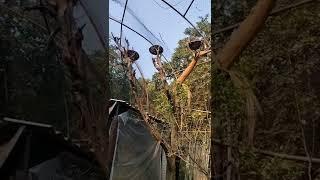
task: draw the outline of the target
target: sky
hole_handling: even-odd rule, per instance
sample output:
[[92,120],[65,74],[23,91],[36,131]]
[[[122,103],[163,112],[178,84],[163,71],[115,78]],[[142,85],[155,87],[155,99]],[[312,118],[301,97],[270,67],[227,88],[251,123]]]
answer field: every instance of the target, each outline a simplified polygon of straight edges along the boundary
[[[132,11],[158,39],[163,42],[165,51],[164,53],[165,57],[169,60],[176,47],[178,46],[178,40],[185,38],[184,31],[187,28],[192,26],[177,13],[160,0],[128,0],[127,8],[128,6]],[[152,63],[152,56],[148,50],[151,44],[135,33],[123,26],[123,32],[122,36],[128,39],[130,46],[139,53],[140,57],[137,62],[142,70],[145,78],[151,79],[156,70]],[[211,18],[211,0],[195,0],[186,15],[186,17],[195,25],[199,18],[201,16],[209,15],[209,21]],[[129,10],[127,10],[123,22],[149,39],[155,44],[158,44],[156,39],[131,15]],[[109,0],[109,16],[121,21],[123,10],[124,8],[113,0]],[[183,14],[187,9],[192,0],[166,0]],[[109,33],[119,37],[120,35],[120,24],[109,19]],[[125,4],[125,0],[119,0],[123,5]],[[139,73],[137,72],[137,77],[140,77]]]

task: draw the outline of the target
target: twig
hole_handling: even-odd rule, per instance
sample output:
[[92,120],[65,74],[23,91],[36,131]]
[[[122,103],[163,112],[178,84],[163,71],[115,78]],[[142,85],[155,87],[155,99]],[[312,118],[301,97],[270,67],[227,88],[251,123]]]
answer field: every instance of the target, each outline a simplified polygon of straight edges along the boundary
[[[6,11],[12,15],[20,18],[25,21],[25,22],[30,23],[35,26],[39,28],[38,30],[40,30],[46,32],[47,30],[47,28],[41,25],[41,24],[34,21],[29,17],[25,15],[21,14],[21,13],[6,6],[7,5],[0,4],[0,8],[1,8]],[[58,44],[56,44],[60,47],[62,47],[62,45]],[[57,39],[59,39],[58,37]]]
[[[43,12],[45,11],[40,11],[44,20],[47,30],[48,30],[48,34],[52,33],[51,32],[51,31],[47,17],[45,13]],[[42,5],[43,7],[43,1],[41,0],[39,2],[41,7]]]
[[191,109],[191,110],[199,112],[211,114],[211,111],[207,111],[194,109]]
[[137,62],[134,62],[134,63],[136,66],[142,78],[143,84],[143,86],[142,86],[144,90],[146,97],[146,103],[147,111],[149,111],[149,106],[150,108],[149,101],[149,97],[148,93],[147,84],[145,80],[144,75],[142,71],[142,70]]
[[0,4],[0,6],[1,8],[9,13],[11,13],[11,15],[17,16],[21,18],[25,21],[30,23],[40,28],[41,30],[46,31],[48,30],[43,26],[41,24],[37,23],[30,18],[26,16],[21,14],[21,13],[14,10],[6,6],[7,5]]
[[[308,157],[304,156],[290,155],[291,154],[280,153],[264,150],[254,148],[250,148],[254,151],[253,152],[264,155],[268,156],[275,157],[283,159],[296,161],[309,162],[310,160]],[[240,152],[244,152],[246,151],[237,146],[225,143],[222,143],[221,140],[215,139],[213,139],[214,144],[217,144],[223,146],[233,146],[231,147],[240,149]],[[312,158],[311,157],[311,162],[320,164],[320,158]]]
[[208,176],[208,172],[196,161],[189,155],[191,154],[188,154],[188,156],[195,165],[196,163],[196,166],[192,165],[191,164],[188,160],[185,160],[185,158],[183,156],[179,155],[176,154],[176,157],[177,155],[180,159],[194,167],[199,169],[200,171],[201,172],[207,176]]
[[[209,173],[194,159],[192,157],[189,152],[188,154],[187,152],[187,154],[192,161],[193,163],[197,165],[196,167],[203,173],[204,173],[207,177]],[[183,132],[194,132],[198,133],[200,131],[179,131],[179,133],[183,136],[190,142],[192,142],[192,141],[189,137],[184,134],[180,133]],[[189,163],[187,160],[183,159],[184,158],[180,155],[178,155],[181,159],[188,163]],[[193,167],[195,167],[194,165]]]
[[313,158],[309,159],[309,157],[293,155],[286,154],[282,153],[278,153],[270,151],[261,150],[257,149],[255,149],[254,152],[262,154],[269,156],[277,157],[280,158],[289,160],[300,161],[307,162],[311,161],[311,162],[320,164],[320,158]]
[[56,28],[50,35],[47,41],[47,48],[46,48],[48,51],[49,47],[56,36],[62,29],[60,26]]
[[308,176],[309,180],[312,180],[311,171],[312,167],[312,163],[311,156],[308,149],[306,142],[306,140],[305,131],[302,123],[301,114],[299,106],[297,99],[297,94],[295,89],[294,91],[294,95],[296,108],[299,122],[298,122],[300,126],[301,130],[302,139],[305,152],[308,158]]

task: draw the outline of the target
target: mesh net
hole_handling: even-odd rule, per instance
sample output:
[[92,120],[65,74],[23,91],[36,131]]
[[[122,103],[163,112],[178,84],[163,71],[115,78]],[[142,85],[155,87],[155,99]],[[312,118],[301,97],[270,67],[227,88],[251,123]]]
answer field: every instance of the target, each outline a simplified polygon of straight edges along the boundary
[[[164,48],[163,56],[163,60],[169,60],[177,45],[178,41],[184,37],[184,32],[186,28],[195,26],[196,22],[198,22],[200,16],[210,15],[210,0],[180,0],[166,1],[162,0],[140,1],[139,2],[131,0],[109,0],[109,23],[110,31],[114,36],[121,37],[123,43],[125,38],[127,38],[132,48],[140,54],[140,58],[138,62],[142,65],[142,69],[147,78],[150,78],[155,70],[152,63],[151,56],[148,50],[151,45],[160,45]],[[123,25],[121,31],[121,21]]]
[[106,47],[107,41],[106,34],[107,36],[107,26],[106,22],[105,17],[107,17],[107,10],[108,2],[106,1],[92,0],[79,0],[76,5],[74,9],[74,17],[78,26],[80,27],[85,24],[87,26],[83,29],[84,37],[84,45],[85,49],[89,52],[93,52],[98,50],[102,50]]
[[[200,21],[200,17],[210,16],[211,1],[207,0],[147,0],[136,1],[130,0],[109,0],[109,20],[110,34],[121,38],[122,44],[126,44],[125,39],[129,41],[131,50],[132,48],[139,53],[140,57],[138,61],[141,70],[146,79],[151,79],[156,70],[152,62],[152,56],[149,52],[150,45],[159,45],[163,47],[164,51],[161,60],[165,61],[169,61],[179,44],[179,40],[186,38],[185,32],[186,28],[193,28]],[[201,167],[205,167],[208,163],[206,156],[208,149],[202,145],[202,147],[196,143],[192,142],[199,153],[191,158],[204,163]],[[194,170],[194,174],[198,173],[200,171],[194,166],[189,166],[188,172],[186,174]],[[188,136],[195,142],[198,137],[188,132]],[[170,127],[161,133],[166,139]],[[156,149],[156,144],[146,147],[147,148]],[[170,84],[174,77],[172,76],[167,79]],[[172,72],[177,71],[168,65],[164,68],[171,68]],[[184,151],[181,154],[187,151],[192,151],[185,148],[180,148]],[[150,101],[150,104],[155,103],[161,104],[158,101]],[[123,172],[127,172],[122,165],[118,168],[123,168]],[[190,143],[190,141],[185,140],[184,145]],[[199,148],[200,147],[205,151],[200,153]],[[194,175],[195,179],[199,179],[200,176]],[[139,72],[137,71],[136,77],[139,78]],[[200,172],[203,178],[205,173]],[[146,177],[138,177],[141,179],[148,178]],[[195,164],[190,160],[186,160],[193,164]],[[169,114],[169,112],[164,112],[163,114]],[[179,142],[182,142],[179,136]],[[114,89],[118,87],[110,87]],[[134,172],[134,167],[131,172]],[[199,34],[198,37],[203,36]],[[185,166],[183,163],[181,166]],[[149,179],[153,179],[151,176]]]

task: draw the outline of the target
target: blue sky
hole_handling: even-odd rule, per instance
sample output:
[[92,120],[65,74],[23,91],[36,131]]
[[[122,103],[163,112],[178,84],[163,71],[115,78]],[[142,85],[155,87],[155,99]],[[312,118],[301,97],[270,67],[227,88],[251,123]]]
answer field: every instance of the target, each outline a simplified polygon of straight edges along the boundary
[[[128,0],[128,6],[134,13],[146,26],[157,38],[165,42],[165,50],[164,55],[169,59],[177,46],[179,40],[185,37],[184,30],[190,26],[184,19],[160,0]],[[151,78],[156,70],[153,66],[151,58],[152,56],[148,50],[151,44],[133,32],[124,27],[123,28],[123,36],[129,40],[130,46],[140,54],[140,58],[138,62],[144,74],[145,78]],[[194,25],[198,21],[200,16],[204,16],[207,14],[211,15],[211,0],[195,0],[186,16]],[[135,20],[128,10],[124,19],[124,24],[128,25],[137,31],[153,41],[154,38]],[[111,0],[109,0],[109,15],[117,19],[121,20],[123,11],[123,7]],[[192,0],[168,0],[166,1],[173,5],[183,14]],[[114,34],[115,36],[119,36],[120,32],[120,24],[119,24],[109,19],[109,32]],[[119,0],[124,4],[125,0]],[[141,76],[137,71],[137,77]]]

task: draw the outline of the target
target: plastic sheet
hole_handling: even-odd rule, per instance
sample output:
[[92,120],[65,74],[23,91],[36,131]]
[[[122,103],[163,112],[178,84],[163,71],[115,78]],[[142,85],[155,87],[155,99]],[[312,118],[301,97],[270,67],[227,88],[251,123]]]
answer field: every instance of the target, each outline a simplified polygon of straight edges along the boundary
[[167,162],[165,153],[159,142],[152,135],[143,119],[135,112],[131,110],[126,111],[117,116],[118,124],[117,139],[114,156],[112,170],[110,176],[110,180],[125,180],[129,179],[134,180],[165,180],[167,171]]

